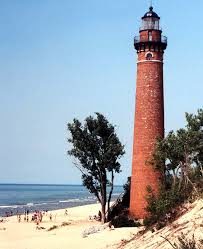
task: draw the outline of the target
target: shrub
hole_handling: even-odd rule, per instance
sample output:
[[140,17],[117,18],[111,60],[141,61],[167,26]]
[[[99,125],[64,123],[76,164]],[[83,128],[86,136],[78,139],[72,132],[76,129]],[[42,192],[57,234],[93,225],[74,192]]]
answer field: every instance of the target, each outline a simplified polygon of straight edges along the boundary
[[197,242],[194,237],[194,234],[192,238],[193,239],[190,239],[186,238],[186,236],[182,234],[179,238],[178,236],[179,245],[175,244],[174,247],[176,249],[199,249],[203,248],[199,246],[203,245],[203,241],[201,241]]
[[160,229],[165,226],[168,222],[174,220],[177,214],[177,212],[176,208],[182,203],[190,196],[191,192],[189,189],[185,190],[186,191],[181,190],[181,192],[178,188],[178,186],[177,186],[172,189],[165,190],[164,188],[160,190],[160,194],[157,198],[150,187],[149,186],[147,190],[148,192],[147,201],[148,205],[146,209],[149,214],[149,216],[143,220],[144,225],[148,227],[156,223],[157,223],[156,229]]
[[123,227],[139,227],[141,224],[138,222],[128,218],[129,217],[125,214],[121,214],[123,215],[116,216],[116,217],[112,219],[111,224],[112,225],[116,228]]
[[198,198],[203,198],[203,122],[203,109],[199,109],[196,115],[186,113],[186,128],[177,130],[176,132],[172,131],[163,139],[158,139],[152,157],[149,161],[150,164],[163,175],[165,180],[164,184],[164,188],[160,190],[160,194],[157,198],[149,188],[147,199],[148,205],[147,211],[149,212],[149,217],[144,222],[147,226],[160,221],[160,226],[163,226],[167,222],[168,216],[170,218],[174,209],[186,200],[193,201]]
[[123,187],[124,191],[124,194],[122,200],[122,206],[126,208],[129,208],[130,204],[130,191],[131,177],[128,177],[127,182]]
[[129,208],[130,202],[130,183],[131,179],[132,178],[128,177],[127,182],[123,187],[124,191],[123,197],[121,199],[119,195],[119,197],[114,204],[109,210],[108,215],[108,221],[110,221],[124,212],[126,208]]

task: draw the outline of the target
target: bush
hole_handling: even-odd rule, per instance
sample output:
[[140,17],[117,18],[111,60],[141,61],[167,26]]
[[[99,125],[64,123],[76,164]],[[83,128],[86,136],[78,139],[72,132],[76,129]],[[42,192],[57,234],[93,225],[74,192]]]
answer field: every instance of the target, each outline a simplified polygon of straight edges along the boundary
[[116,228],[123,227],[139,227],[141,224],[138,222],[128,218],[129,217],[125,214],[121,214],[123,215],[116,216],[116,217],[112,219],[111,224],[112,225]]
[[126,208],[129,208],[130,204],[130,191],[131,181],[131,177],[128,177],[127,182],[123,187],[124,191],[124,194],[122,200],[122,206]]
[[110,209],[108,215],[108,221],[110,221],[124,212],[126,208],[129,208],[130,202],[130,183],[131,179],[132,178],[128,177],[127,182],[123,187],[124,191],[123,197],[121,198],[119,197],[114,204]]
[[199,249],[203,248],[199,246],[203,245],[203,241],[201,241],[197,242],[194,237],[194,234],[192,238],[193,239],[187,239],[185,235],[182,234],[179,238],[178,236],[179,244],[180,245],[175,244],[174,248],[179,249]]
[[179,191],[178,186],[175,187],[167,190],[163,189],[160,190],[160,194],[157,198],[150,187],[149,186],[147,190],[148,192],[147,201],[148,205],[146,209],[149,214],[149,216],[148,217],[144,219],[143,224],[148,227],[156,223],[157,224],[156,229],[160,229],[166,225],[169,221],[173,221],[175,218],[177,214],[177,212],[176,208],[182,203],[186,200],[187,200],[191,193],[191,190],[188,189],[184,191],[183,190]]
[[176,243],[172,244],[170,240],[162,236],[161,237],[165,239],[171,246],[172,248],[177,249],[202,249],[203,241],[203,240],[201,240],[197,242],[194,237],[194,234],[192,238],[192,239],[185,238],[187,237],[182,233],[182,235],[178,237],[178,242],[179,240],[178,246]]
[[149,217],[144,221],[147,226],[160,221],[160,226],[163,226],[167,219],[171,217],[173,210],[182,203],[187,200],[192,201],[203,197],[203,120],[203,109],[199,109],[196,115],[186,113],[186,128],[177,130],[176,132],[172,131],[163,139],[158,139],[152,157],[149,161],[150,164],[163,175],[165,180],[163,189],[161,189],[159,197],[155,197],[151,190],[149,190],[149,194],[147,199],[148,203],[147,211],[149,212]]

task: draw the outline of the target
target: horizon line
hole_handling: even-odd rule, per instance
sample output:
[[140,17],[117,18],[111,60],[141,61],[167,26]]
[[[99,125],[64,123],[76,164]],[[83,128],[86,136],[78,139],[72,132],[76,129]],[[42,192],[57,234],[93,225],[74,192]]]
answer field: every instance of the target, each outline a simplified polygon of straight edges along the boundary
[[[67,184],[69,183],[1,183],[0,181],[0,185],[50,185],[54,186],[52,185],[59,186],[69,186],[67,185],[72,186],[81,186],[85,187],[84,185],[77,183]],[[113,186],[122,186],[124,185],[120,185],[116,184]]]

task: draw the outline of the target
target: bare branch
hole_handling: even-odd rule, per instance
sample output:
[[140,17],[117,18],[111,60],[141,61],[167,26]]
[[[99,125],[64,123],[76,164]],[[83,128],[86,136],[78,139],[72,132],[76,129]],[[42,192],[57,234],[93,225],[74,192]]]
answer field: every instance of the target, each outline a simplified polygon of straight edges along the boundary
[[75,167],[79,169],[82,174],[86,174],[86,172],[84,172],[79,164],[75,161],[71,162],[75,165]]
[[177,249],[177,247],[172,244],[169,240],[168,238],[167,240],[167,238],[163,236],[159,236],[161,237],[165,240],[175,249]]

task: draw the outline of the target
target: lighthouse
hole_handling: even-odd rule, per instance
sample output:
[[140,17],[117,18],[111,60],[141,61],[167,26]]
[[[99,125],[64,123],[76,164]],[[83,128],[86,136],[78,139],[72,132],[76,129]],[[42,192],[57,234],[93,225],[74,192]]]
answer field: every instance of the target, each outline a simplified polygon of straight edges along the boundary
[[147,204],[146,200],[147,192],[147,187],[150,186],[156,195],[159,189],[161,175],[149,163],[154,151],[156,142],[158,137],[164,138],[164,107],[163,84],[163,59],[164,51],[167,46],[167,38],[162,35],[162,31],[160,27],[160,17],[154,12],[153,7],[150,7],[148,12],[142,17],[142,23],[139,32],[139,36],[134,37],[134,46],[137,52],[137,70],[136,93],[135,113],[134,132],[132,166],[131,186],[130,195],[130,215],[137,218],[141,219],[145,218],[147,214],[146,209]]

